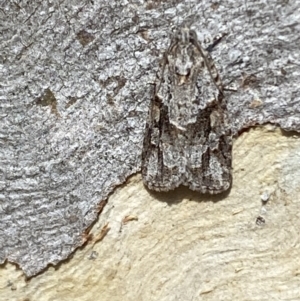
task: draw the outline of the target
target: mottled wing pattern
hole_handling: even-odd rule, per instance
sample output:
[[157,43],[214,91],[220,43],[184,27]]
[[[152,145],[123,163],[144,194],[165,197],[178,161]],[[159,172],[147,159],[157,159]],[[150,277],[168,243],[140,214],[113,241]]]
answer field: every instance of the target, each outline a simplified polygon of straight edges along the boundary
[[228,189],[231,184],[231,128],[228,113],[223,95],[223,87],[219,75],[209,54],[201,48],[194,31],[187,29],[180,29],[174,37],[168,50],[165,55],[160,81],[150,105],[144,140],[142,158],[142,174],[144,183],[151,189],[159,191],[166,191],[171,190],[181,185],[187,186],[191,189],[205,193],[219,193]]

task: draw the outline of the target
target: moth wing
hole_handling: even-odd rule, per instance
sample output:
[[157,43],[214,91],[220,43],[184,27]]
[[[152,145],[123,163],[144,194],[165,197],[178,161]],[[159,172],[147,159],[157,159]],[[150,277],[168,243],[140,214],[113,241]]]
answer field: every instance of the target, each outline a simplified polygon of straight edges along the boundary
[[142,175],[145,185],[150,189],[158,191],[166,191],[171,190],[179,186],[184,181],[186,172],[186,160],[182,155],[179,141],[177,141],[174,126],[170,124],[168,114],[168,107],[162,103],[161,99],[157,95],[151,102],[143,145],[142,162]]
[[187,132],[189,133],[185,150],[185,156],[188,160],[187,167],[188,173],[184,185],[189,186],[190,189],[206,193],[216,194],[227,190],[230,186],[232,181],[231,170],[232,135],[231,134],[231,125],[226,103],[223,93],[223,86],[217,70],[213,61],[209,53],[202,49],[205,64],[199,73],[195,82],[196,88],[196,103],[200,105],[195,124],[191,124]]
[[232,146],[231,130],[228,113],[222,102],[222,96],[219,96],[219,100],[212,103],[211,105],[200,111],[196,122],[191,129],[191,133],[188,158],[188,175],[184,185],[189,186],[190,189],[206,193],[214,194],[222,192],[226,190],[230,187],[232,179],[231,174],[231,164],[232,160],[231,156]]

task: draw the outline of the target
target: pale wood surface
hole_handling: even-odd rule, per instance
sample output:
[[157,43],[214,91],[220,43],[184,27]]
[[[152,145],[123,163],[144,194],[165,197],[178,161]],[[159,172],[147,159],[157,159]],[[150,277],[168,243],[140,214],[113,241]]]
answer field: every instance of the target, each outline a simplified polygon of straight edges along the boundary
[[[83,301],[88,300],[213,300],[300,300],[300,259],[299,237],[300,221],[299,217],[300,165],[300,140],[291,134],[285,135],[278,129],[268,126],[243,133],[234,144],[233,157],[233,187],[228,195],[210,198],[184,189],[164,194],[151,194],[144,187],[139,174],[131,178],[110,197],[108,203],[92,231],[94,238],[83,247],[75,252],[74,256],[56,268],[51,267],[36,277],[26,281],[22,272],[9,262],[0,268],[0,300],[79,300]],[[101,234],[101,229],[108,224],[109,231],[103,240],[93,243]],[[266,204],[262,204],[261,197],[265,192],[271,196]],[[266,221],[261,225],[257,225],[256,220],[259,215]],[[130,216],[126,225],[121,222],[126,216]]]

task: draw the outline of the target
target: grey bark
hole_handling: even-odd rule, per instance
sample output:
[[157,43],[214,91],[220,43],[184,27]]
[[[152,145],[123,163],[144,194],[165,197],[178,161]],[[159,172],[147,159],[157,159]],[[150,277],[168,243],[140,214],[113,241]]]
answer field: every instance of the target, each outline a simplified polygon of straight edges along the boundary
[[83,233],[97,218],[100,202],[130,175],[139,171],[141,148],[146,114],[160,59],[169,42],[170,27],[179,26],[189,20],[202,42],[224,32],[229,33],[212,54],[224,82],[237,87],[237,92],[227,94],[235,134],[250,126],[269,122],[280,125],[285,130],[300,130],[299,82],[300,30],[300,3],[296,1],[228,1],[214,5],[209,1],[187,3],[179,1],[71,1],[33,2],[1,2],[0,17],[1,64],[0,75],[0,122],[0,262],[7,260],[19,264],[27,276],[33,276],[50,264],[56,264],[84,243]]

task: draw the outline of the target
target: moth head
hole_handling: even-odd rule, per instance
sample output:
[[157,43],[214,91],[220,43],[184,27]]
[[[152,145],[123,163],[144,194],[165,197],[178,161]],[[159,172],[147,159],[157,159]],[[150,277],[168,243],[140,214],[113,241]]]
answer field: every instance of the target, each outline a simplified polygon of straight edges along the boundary
[[196,32],[193,30],[189,30],[189,42],[193,44],[194,45],[196,44],[194,43],[199,43],[198,40],[198,38]]
[[188,83],[193,72],[194,58],[193,51],[194,53],[194,44],[193,46],[194,41],[197,41],[197,37],[196,32],[187,28],[181,28],[175,32],[175,37],[174,46],[171,52],[171,57],[172,56],[171,60],[173,61],[173,71],[176,76],[176,80],[178,85],[183,85],[186,83]]
[[183,27],[178,29],[174,32],[173,39],[176,41],[174,42],[182,45],[189,45],[190,43],[195,44],[197,41],[197,35],[195,31],[190,29],[186,27]]

